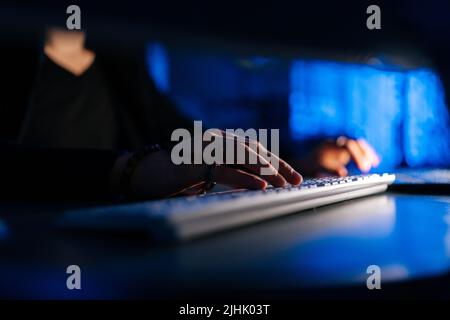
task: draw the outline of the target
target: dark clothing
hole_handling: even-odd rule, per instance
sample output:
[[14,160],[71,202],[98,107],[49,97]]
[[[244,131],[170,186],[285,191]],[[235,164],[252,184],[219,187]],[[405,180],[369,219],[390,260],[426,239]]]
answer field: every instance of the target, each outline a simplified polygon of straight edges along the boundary
[[[6,144],[0,152],[0,176],[2,180],[0,191],[3,197],[49,199],[103,199],[109,197],[109,182],[111,170],[120,149],[133,149],[150,143],[162,143],[170,140],[171,132],[178,127],[191,128],[192,124],[180,115],[166,97],[159,92],[149,76],[145,60],[144,50],[132,54],[122,55],[105,55],[97,50],[95,62],[85,73],[78,77],[71,74],[54,63],[48,58],[38,59],[32,55],[25,59],[26,54],[21,51],[20,58],[24,61],[15,61],[12,55],[2,60],[6,65],[6,76],[18,80],[6,95],[5,103],[0,110],[1,125],[6,124],[6,129],[1,138],[18,143],[21,146]],[[20,80],[17,75],[18,70],[10,64],[21,66],[23,62],[28,66],[28,70],[23,70]],[[38,62],[39,66],[34,66],[30,61]],[[14,122],[8,124],[8,119]]]
[[90,148],[111,149],[136,148],[148,144],[168,141],[173,130],[180,127],[189,128],[193,125],[181,116],[167,98],[159,92],[148,74],[148,70],[145,60],[145,51],[129,56],[106,56],[99,52],[92,66],[80,76],[75,76],[47,58],[43,59],[33,88],[25,122],[20,135],[20,142],[27,145],[31,144],[48,147],[63,148]]
[[117,147],[118,125],[114,108],[113,108],[110,95],[102,74],[95,62],[80,76],[76,76],[45,57],[39,71],[31,96],[30,103],[20,138],[21,143],[29,145],[36,145],[57,148],[103,148],[112,149]]

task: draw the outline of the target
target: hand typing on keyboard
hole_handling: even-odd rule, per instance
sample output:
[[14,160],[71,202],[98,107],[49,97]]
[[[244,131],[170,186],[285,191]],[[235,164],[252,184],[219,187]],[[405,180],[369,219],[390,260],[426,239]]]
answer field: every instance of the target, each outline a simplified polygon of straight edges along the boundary
[[[264,189],[270,184],[276,187],[283,187],[289,184],[298,186],[302,180],[302,176],[283,160],[263,147],[259,142],[248,139],[239,139],[234,135],[221,131],[224,139],[231,139],[245,151],[245,164],[223,164],[212,167],[205,164],[182,164],[176,165],[171,161],[170,152],[163,150],[151,153],[141,159],[132,174],[130,182],[131,195],[140,198],[159,198],[181,194],[194,194],[203,192],[207,183],[212,181],[239,189]],[[112,190],[120,191],[120,180],[132,154],[127,154],[120,157],[116,162],[111,175]],[[264,149],[265,155],[272,159],[276,157],[278,168],[273,167],[260,152]],[[261,174],[261,167],[267,168],[270,174]],[[257,159],[256,163],[249,162],[249,159],[256,155]]]

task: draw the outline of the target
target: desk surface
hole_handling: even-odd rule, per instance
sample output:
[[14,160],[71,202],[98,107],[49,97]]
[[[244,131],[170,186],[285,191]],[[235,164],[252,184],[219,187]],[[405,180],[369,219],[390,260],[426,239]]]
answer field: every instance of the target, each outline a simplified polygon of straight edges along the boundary
[[[381,269],[382,287],[423,279],[437,279],[449,283],[450,267],[450,196],[405,195],[386,193],[315,209],[177,245],[159,245],[140,235],[121,234],[69,233],[51,227],[55,219],[61,215],[61,207],[5,204],[0,206],[0,296],[23,298],[114,298],[143,297],[148,298],[197,297],[298,297],[328,290],[339,297],[341,288],[366,288],[367,270],[368,265],[378,265]],[[82,290],[66,290],[66,267],[74,264],[81,267]]]

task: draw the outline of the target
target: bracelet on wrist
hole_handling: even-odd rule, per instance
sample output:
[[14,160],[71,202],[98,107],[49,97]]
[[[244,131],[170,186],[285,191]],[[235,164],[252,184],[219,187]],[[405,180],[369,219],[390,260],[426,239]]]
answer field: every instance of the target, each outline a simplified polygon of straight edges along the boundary
[[215,164],[213,164],[208,166],[208,170],[207,173],[205,183],[203,192],[206,193],[206,192],[211,190],[216,184],[216,183],[214,180],[214,176],[215,168],[218,166]]

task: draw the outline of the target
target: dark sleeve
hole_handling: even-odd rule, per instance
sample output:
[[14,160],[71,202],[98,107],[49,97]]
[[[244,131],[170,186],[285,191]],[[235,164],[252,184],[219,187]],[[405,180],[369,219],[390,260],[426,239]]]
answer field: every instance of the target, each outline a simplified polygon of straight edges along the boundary
[[7,200],[40,200],[44,201],[89,200],[107,200],[112,198],[109,187],[109,178],[110,172],[118,155],[117,151],[105,150],[50,149],[30,148],[9,144],[2,144],[0,154],[0,175],[2,183],[0,185],[0,198]]
[[184,128],[191,130],[193,126],[193,122],[178,111],[176,107],[165,94],[160,92],[149,75],[148,68],[145,59],[145,51],[138,49],[136,53],[122,54],[107,54],[100,52],[97,56],[97,61],[104,74],[112,95],[117,107],[117,111],[121,120],[124,124],[123,129],[125,133],[129,138],[126,148],[136,148],[146,144],[161,143],[169,141],[172,131],[177,128]]
[[171,99],[166,95],[160,92],[152,80],[151,80],[147,74],[145,83],[147,83],[150,89],[149,92],[151,96],[151,101],[153,101],[153,114],[157,120],[155,123],[159,137],[160,142],[170,142],[172,132],[176,129],[181,128],[189,130],[192,134],[193,130],[193,120],[188,118],[181,113]]
[[139,102],[136,105],[140,107],[138,113],[145,123],[143,126],[147,136],[146,143],[164,143],[170,141],[171,135],[175,129],[182,128],[189,130],[193,130],[193,121],[183,115],[169,97],[158,89],[154,81],[150,77],[145,59],[141,58],[135,58],[134,66],[128,68],[135,71],[133,78],[136,82],[134,88],[137,92],[134,96],[139,98]]

